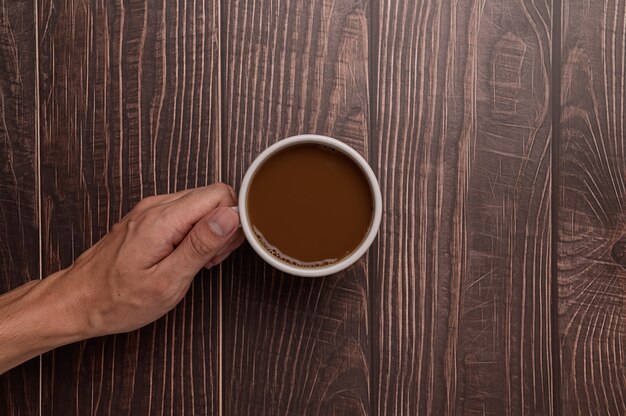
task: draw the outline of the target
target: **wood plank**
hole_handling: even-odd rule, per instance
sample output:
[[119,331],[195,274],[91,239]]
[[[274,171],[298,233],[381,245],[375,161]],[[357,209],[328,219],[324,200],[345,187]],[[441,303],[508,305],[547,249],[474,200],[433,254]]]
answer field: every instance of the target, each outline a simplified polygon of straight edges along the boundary
[[[249,2],[226,2],[222,4],[224,42],[223,138],[224,172],[226,181],[238,186],[249,164],[267,146],[290,135],[307,132],[331,135],[351,145],[367,157],[369,103],[368,87],[366,2],[362,0],[257,0]],[[365,258],[346,272],[324,278],[310,279],[287,276],[264,264],[247,246],[225,265],[224,298],[224,413],[238,415],[369,414],[369,354],[367,264]]]
[[[36,120],[36,71],[35,14],[32,1],[10,1],[0,0],[0,196],[0,276],[0,293],[6,292],[30,281],[39,279],[39,235],[37,153]],[[38,357],[0,376],[0,414],[13,415],[34,415],[39,413],[39,373],[40,359]]]
[[606,0],[594,2],[578,0],[563,3],[562,41],[561,130],[559,145],[558,241],[559,333],[561,364],[561,408],[563,414],[625,415],[626,411],[626,246],[624,239],[626,230],[626,193],[625,108],[624,104],[626,72],[626,2],[622,0]]
[[[219,7],[215,1],[161,1],[71,2],[47,0],[41,2],[39,15],[42,143],[44,272],[48,273],[69,265],[80,253],[98,240],[142,197],[169,192],[217,181],[220,169],[219,54]],[[219,269],[197,278],[187,296],[176,309],[157,322],[133,333],[96,339],[62,348],[45,356],[43,372],[43,414],[217,414],[220,406]]]
[[550,101],[551,1],[516,2],[473,1],[450,3],[430,0],[420,2],[382,0],[377,4],[380,26],[376,31],[377,83],[373,155],[386,206],[377,252],[371,264],[373,355],[373,406],[379,414],[408,415],[419,414],[552,414],[551,300],[551,248]]

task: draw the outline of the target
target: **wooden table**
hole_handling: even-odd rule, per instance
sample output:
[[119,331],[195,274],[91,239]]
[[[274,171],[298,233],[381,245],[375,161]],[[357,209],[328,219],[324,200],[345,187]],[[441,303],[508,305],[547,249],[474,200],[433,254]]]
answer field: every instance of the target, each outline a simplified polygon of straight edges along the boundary
[[64,267],[96,241],[142,197],[223,181],[238,186],[248,165],[266,146],[292,134],[312,132],[333,136],[353,146],[369,160],[382,186],[385,210],[379,236],[366,258],[344,273],[315,280],[285,276],[266,265],[246,246],[222,265],[197,277],[185,300],[167,316],[139,331],[70,345],[33,360],[0,378],[0,415],[413,415],[626,414],[626,153],[625,149],[626,7],[625,0],[473,0],[450,2],[438,0],[270,0],[226,1],[0,0],[0,290],[5,291]]

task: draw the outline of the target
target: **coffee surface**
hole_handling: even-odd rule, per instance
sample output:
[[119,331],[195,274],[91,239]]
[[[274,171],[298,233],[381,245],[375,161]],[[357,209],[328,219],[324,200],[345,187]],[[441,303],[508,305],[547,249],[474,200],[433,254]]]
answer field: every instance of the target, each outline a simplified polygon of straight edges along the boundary
[[315,144],[303,144],[286,148],[268,158],[257,171],[250,184],[247,201],[247,209],[252,227],[260,243],[277,258],[300,267],[319,267],[337,262],[351,254],[361,244],[369,229],[373,212],[373,202],[369,184],[365,175],[353,160],[339,151]]

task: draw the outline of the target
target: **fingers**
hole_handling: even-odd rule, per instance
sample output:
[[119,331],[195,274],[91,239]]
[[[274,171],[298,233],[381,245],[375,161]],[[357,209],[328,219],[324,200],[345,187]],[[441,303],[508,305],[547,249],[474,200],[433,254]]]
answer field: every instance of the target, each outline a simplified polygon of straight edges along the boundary
[[193,192],[197,192],[201,190],[206,187],[202,187],[198,188],[192,188],[186,189],[172,193],[166,194],[156,195],[156,197],[161,198],[161,203],[166,203],[174,201],[188,194]]
[[135,240],[141,245],[165,244],[171,250],[181,242],[199,220],[207,215],[215,208],[219,206],[236,206],[236,192],[229,186],[222,183],[216,183],[200,188],[185,190],[172,194],[153,196],[142,199],[122,222],[127,223],[132,221],[141,224],[139,236]]
[[217,183],[186,193],[182,196],[168,203],[163,209],[163,216],[172,228],[173,233],[171,235],[173,244],[178,245],[182,239],[198,221],[209,214],[215,208],[221,206],[225,206],[229,207],[237,205],[236,200],[236,194],[232,187],[221,183]]
[[197,218],[196,221],[208,214],[211,210],[217,206],[237,206],[237,195],[232,187],[223,183],[214,183],[214,184],[183,193],[180,197],[172,200],[168,208],[172,210],[176,210],[184,208],[184,210],[190,218]]
[[159,267],[167,273],[181,275],[191,279],[207,263],[226,249],[231,242],[231,237],[237,232],[239,224],[239,214],[230,207],[217,207],[207,216],[198,221],[173,252],[159,263]]
[[[209,210],[219,205],[229,206],[233,206],[237,205],[237,195],[233,188],[228,185],[221,183],[214,183],[204,187],[188,189],[169,194],[157,195],[150,196],[143,199],[136,205],[133,211],[138,212],[143,212],[150,208],[161,205],[169,204],[177,209],[182,205],[193,204],[188,208],[196,209],[205,209],[204,215],[208,214],[207,206]],[[211,198],[207,198],[210,194]]]
[[230,243],[227,246],[221,253],[219,253],[206,264],[205,268],[209,269],[210,268],[221,263],[224,260],[245,241],[245,235],[240,229],[231,239]]

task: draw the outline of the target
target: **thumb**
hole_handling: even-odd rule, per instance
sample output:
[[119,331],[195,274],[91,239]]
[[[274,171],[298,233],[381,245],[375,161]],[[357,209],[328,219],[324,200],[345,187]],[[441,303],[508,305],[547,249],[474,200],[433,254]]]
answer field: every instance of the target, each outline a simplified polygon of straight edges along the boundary
[[230,238],[239,226],[239,216],[235,208],[225,207],[217,207],[212,212],[197,223],[172,253],[161,262],[162,267],[174,273],[192,277],[206,264],[214,257],[221,252],[226,245],[230,242]]

